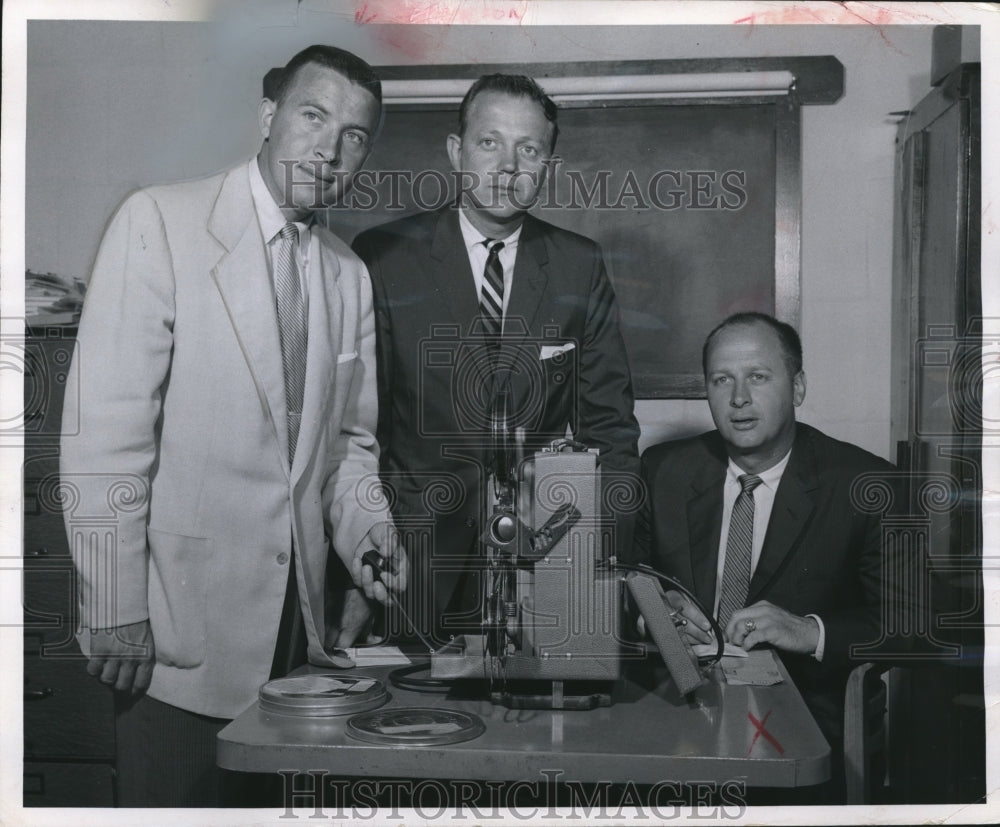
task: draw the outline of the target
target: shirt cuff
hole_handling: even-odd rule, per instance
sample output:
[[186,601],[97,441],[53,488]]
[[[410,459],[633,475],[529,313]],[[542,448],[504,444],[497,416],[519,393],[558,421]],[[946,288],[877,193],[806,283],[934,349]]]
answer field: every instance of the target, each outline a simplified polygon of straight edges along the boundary
[[822,620],[818,615],[813,614],[809,614],[805,617],[814,619],[819,627],[819,637],[816,649],[812,656],[818,661],[822,661],[825,650],[825,627]]

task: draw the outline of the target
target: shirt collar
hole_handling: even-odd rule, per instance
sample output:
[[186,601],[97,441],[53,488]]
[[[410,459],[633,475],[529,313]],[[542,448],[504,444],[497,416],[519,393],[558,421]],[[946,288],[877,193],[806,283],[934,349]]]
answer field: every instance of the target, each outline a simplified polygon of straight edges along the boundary
[[[278,234],[288,221],[283,215],[265,183],[259,169],[257,158],[253,157],[248,164],[250,186],[255,209],[264,240],[268,244]],[[293,222],[299,231],[300,245],[304,245],[308,238],[308,232],[314,218],[311,216],[304,221],[297,221]]]
[[[780,461],[770,468],[755,475],[761,479],[761,484],[772,490],[776,490],[791,455],[791,448]],[[727,471],[727,483],[732,483],[739,484],[738,478],[748,473],[742,469],[731,459],[729,459]]]
[[[486,241],[494,239],[489,239],[476,228],[469,220],[464,209],[460,207],[458,211],[460,227],[467,252],[471,253],[477,244],[482,244]],[[516,230],[504,239],[496,239],[503,241],[505,252],[514,249],[517,245],[523,226],[523,222]]]

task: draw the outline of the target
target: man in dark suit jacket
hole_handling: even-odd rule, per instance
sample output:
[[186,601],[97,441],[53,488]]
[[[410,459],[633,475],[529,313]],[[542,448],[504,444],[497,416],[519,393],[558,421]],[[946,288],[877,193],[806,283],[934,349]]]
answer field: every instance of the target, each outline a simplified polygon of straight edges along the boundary
[[[728,318],[708,336],[702,353],[708,400],[717,430],[692,438],[656,445],[643,453],[642,473],[649,495],[637,528],[637,554],[661,571],[678,579],[696,595],[704,610],[718,615],[727,640],[747,649],[766,645],[776,648],[833,749],[834,783],[839,786],[844,694],[853,645],[876,644],[882,636],[881,619],[886,600],[896,599],[886,588],[880,516],[863,507],[864,485],[884,486],[893,468],[887,462],[853,445],[830,438],[814,428],[795,421],[794,410],[804,399],[806,384],[799,338],[793,328],[764,314],[742,313]],[[739,578],[726,572],[738,531],[737,502],[743,477],[761,478],[752,492],[752,512],[752,558],[735,608],[727,618],[727,587]],[[698,607],[675,591],[667,596],[685,624],[681,627],[693,642],[711,642],[710,625]],[[840,795],[836,786],[825,793]]]
[[[486,483],[491,466],[493,413],[502,410],[508,433],[523,429],[527,452],[572,433],[574,440],[599,450],[606,498],[614,499],[638,468],[636,424],[628,363],[618,325],[617,303],[597,244],[526,214],[542,187],[557,133],[555,105],[529,77],[490,75],[475,82],[461,104],[459,133],[448,135],[447,149],[461,189],[458,204],[375,228],[360,235],[353,246],[371,272],[376,308],[380,406],[378,433],[383,480],[394,493],[395,522],[410,551],[413,579],[407,599],[420,624],[440,638],[479,627],[476,559],[488,509]],[[631,520],[617,519],[617,542],[625,543]]]

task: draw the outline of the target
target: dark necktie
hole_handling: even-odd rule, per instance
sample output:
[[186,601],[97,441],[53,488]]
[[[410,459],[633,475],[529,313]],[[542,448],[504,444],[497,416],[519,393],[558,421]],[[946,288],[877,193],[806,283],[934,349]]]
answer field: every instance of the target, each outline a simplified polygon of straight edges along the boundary
[[307,341],[307,321],[305,313],[305,305],[296,259],[296,251],[298,243],[298,231],[294,224],[288,223],[280,230],[275,258],[275,275],[274,280],[285,384],[289,465],[293,462],[300,425],[305,382]]
[[720,625],[724,629],[733,613],[745,605],[749,589],[751,568],[755,501],[753,491],[762,481],[760,477],[747,474],[737,478],[742,488],[733,506],[729,527],[721,588],[718,620]]
[[488,238],[485,242],[489,250],[484,270],[484,275],[480,298],[480,310],[485,335],[495,341],[499,340],[502,331],[504,286],[502,265],[499,259],[499,252],[504,246],[503,242],[492,243]]

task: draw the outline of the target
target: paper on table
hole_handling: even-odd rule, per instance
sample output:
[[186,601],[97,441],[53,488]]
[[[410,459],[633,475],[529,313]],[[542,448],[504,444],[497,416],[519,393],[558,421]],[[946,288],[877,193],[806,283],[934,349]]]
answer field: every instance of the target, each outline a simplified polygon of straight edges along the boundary
[[768,686],[783,682],[771,649],[749,651],[746,659],[731,659],[723,662],[722,667],[728,684],[738,685]]
[[395,646],[364,646],[346,649],[348,654],[358,667],[369,666],[408,665],[411,661]]
[[[714,642],[710,644],[696,644],[692,645],[692,649],[697,657],[702,658],[714,657],[717,653],[717,646]],[[731,657],[746,658],[748,653],[742,648],[734,644],[727,642],[724,647],[723,657]]]

